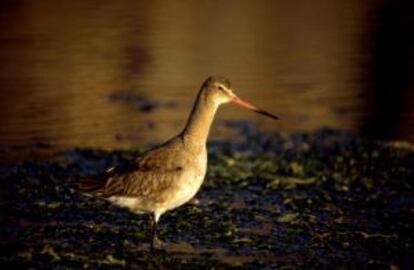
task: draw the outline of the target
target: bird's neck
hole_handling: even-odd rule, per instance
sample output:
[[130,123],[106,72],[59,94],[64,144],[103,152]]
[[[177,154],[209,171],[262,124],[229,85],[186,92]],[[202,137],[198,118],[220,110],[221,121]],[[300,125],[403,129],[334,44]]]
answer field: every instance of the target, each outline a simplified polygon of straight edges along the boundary
[[186,125],[182,133],[182,136],[185,144],[194,147],[205,147],[209,133],[211,125],[214,119],[214,117],[219,105],[211,100],[207,99],[202,91],[198,95],[194,104]]

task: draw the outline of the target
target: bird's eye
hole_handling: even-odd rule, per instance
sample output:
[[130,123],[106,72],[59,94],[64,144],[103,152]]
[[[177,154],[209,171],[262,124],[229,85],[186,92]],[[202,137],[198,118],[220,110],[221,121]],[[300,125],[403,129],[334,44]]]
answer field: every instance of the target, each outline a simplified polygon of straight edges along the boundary
[[219,91],[220,90],[224,90],[225,89],[221,86],[218,86]]

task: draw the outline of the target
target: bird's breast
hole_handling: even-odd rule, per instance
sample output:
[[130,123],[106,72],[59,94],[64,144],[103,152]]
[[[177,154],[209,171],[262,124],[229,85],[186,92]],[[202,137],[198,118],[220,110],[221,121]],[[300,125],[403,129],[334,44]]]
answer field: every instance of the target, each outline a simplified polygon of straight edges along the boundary
[[203,153],[203,154],[197,156],[190,162],[188,167],[186,167],[185,171],[182,175],[181,180],[177,181],[172,195],[168,204],[168,209],[172,209],[178,207],[192,199],[200,188],[202,184],[206,174],[207,164],[207,155]]

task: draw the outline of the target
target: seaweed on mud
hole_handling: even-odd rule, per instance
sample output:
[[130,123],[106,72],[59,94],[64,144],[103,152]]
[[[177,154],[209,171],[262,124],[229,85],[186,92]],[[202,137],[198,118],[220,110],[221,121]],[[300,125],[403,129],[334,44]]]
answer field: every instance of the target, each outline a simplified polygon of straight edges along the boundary
[[80,177],[101,172],[107,166],[127,163],[139,150],[111,152],[87,149],[75,149],[64,152],[57,158],[48,162],[30,162],[1,169],[1,187],[0,262],[4,265],[40,268],[58,267],[81,268],[220,268],[224,267],[263,268],[318,268],[332,266],[348,268],[360,267],[412,269],[413,243],[413,213],[414,147],[404,144],[393,144],[365,140],[343,131],[325,129],[310,133],[278,134],[260,133],[249,126],[243,129],[244,139],[238,142],[222,141],[210,143],[210,162],[207,178],[201,190],[191,202],[163,216],[160,225],[160,237],[170,245],[165,249],[151,254],[148,244],[148,223],[146,215],[137,215],[103,201],[80,194],[71,188],[71,183]]

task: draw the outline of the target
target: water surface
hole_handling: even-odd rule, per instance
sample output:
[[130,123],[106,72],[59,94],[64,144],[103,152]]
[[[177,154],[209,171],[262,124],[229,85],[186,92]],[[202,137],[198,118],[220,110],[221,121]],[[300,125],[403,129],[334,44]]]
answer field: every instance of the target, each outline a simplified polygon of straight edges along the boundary
[[[0,111],[0,144],[5,145],[30,145],[40,142],[58,149],[76,147],[123,148],[165,140],[180,131],[186,119],[194,97],[204,79],[209,75],[218,74],[229,78],[240,96],[280,116],[282,120],[277,122],[232,106],[221,108],[211,138],[227,137],[232,134],[222,121],[242,119],[254,122],[263,129],[284,131],[309,130],[329,126],[365,134],[368,126],[376,138],[414,140],[412,92],[405,91],[414,84],[410,80],[404,81],[394,90],[402,94],[377,95],[375,83],[379,73],[373,67],[381,66],[381,51],[371,47],[381,41],[377,36],[386,36],[378,25],[378,14],[383,14],[381,1],[307,1],[66,1],[5,1],[0,9]],[[371,105],[378,99],[392,104],[390,116],[383,107]],[[384,123],[370,125],[374,119],[386,119]]]

